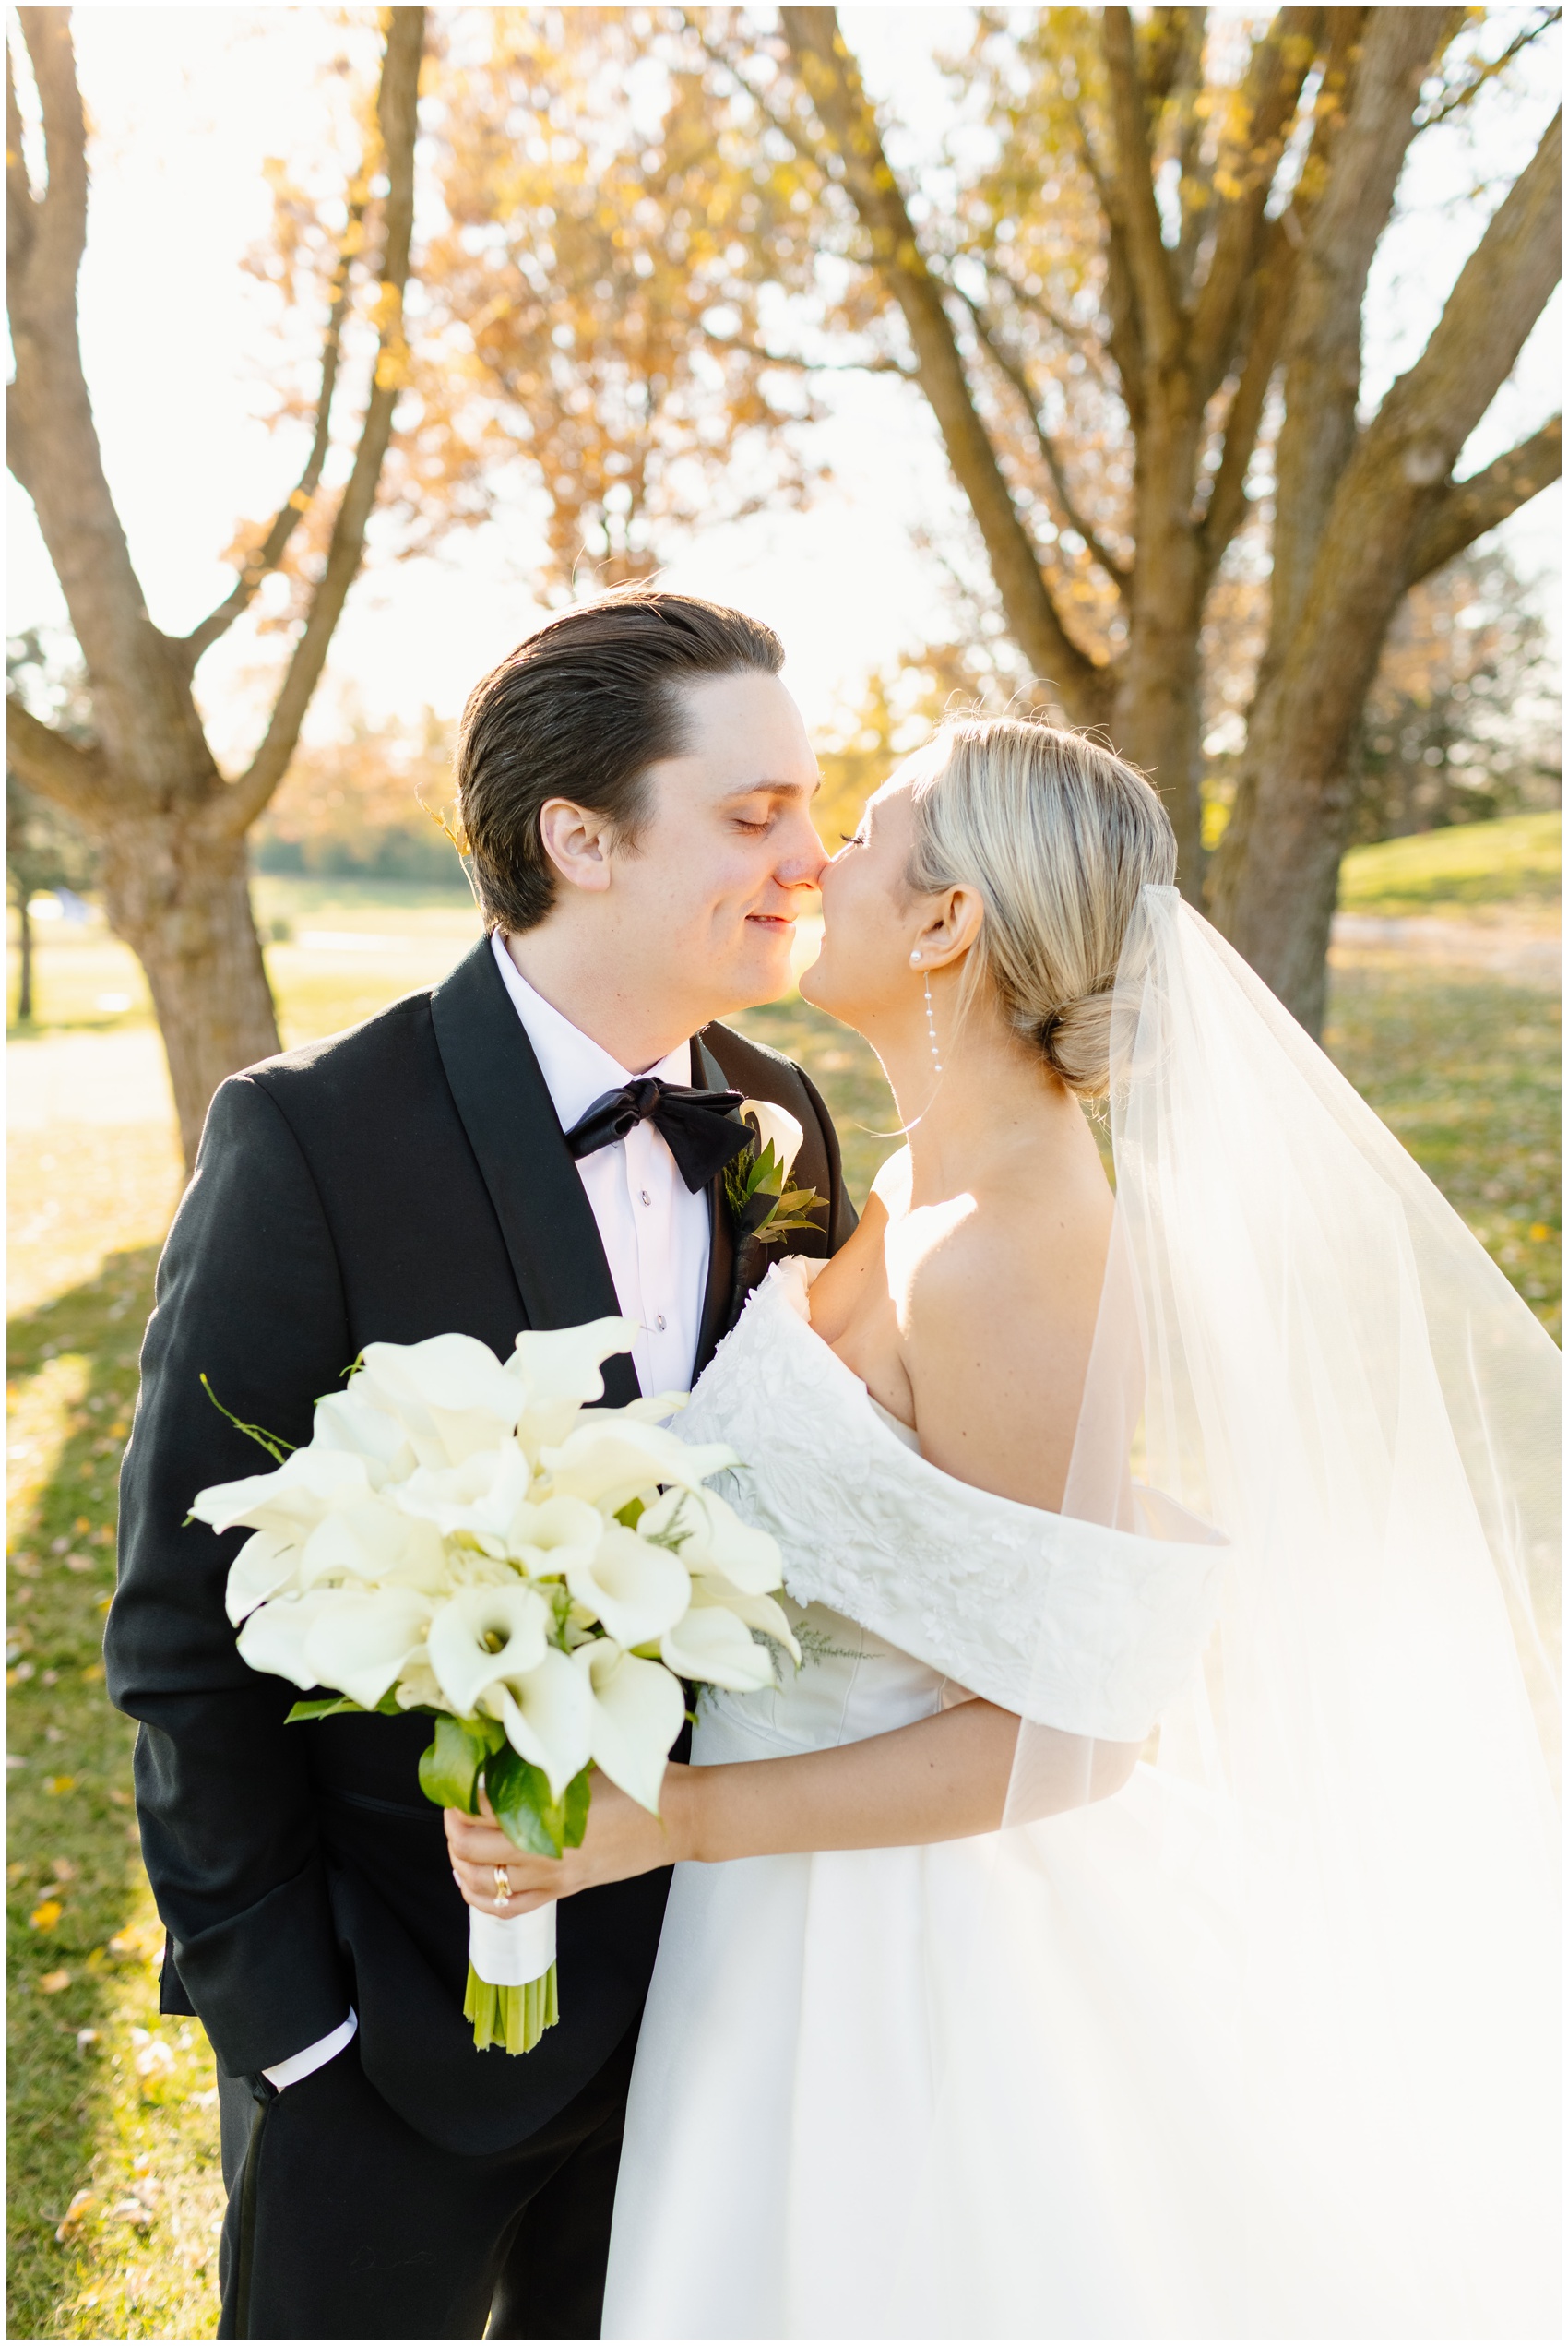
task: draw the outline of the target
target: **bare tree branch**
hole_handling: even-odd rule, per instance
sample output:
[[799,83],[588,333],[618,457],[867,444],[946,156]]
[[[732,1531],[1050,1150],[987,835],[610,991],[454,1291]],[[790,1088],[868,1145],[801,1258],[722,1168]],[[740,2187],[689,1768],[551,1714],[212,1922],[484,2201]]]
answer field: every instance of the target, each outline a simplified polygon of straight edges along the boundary
[[1199,534],[1206,571],[1213,577],[1246,511],[1245,482],[1285,335],[1297,266],[1344,120],[1343,93],[1367,11],[1359,7],[1328,10],[1328,47],[1316,101],[1312,135],[1292,200],[1283,216],[1267,226],[1258,254],[1252,289],[1253,310],[1241,371],[1227,418],[1222,455]]
[[377,307],[380,327],[377,361],[353,466],[334,521],[327,559],[265,734],[249,768],[235,785],[225,810],[229,830],[243,833],[264,809],[285,773],[346,596],[359,567],[398,398],[408,376],[403,306],[411,243],[419,75],[423,48],[425,12],[422,6],[389,9],[386,53],[376,108],[388,181]]
[[1545,9],[1538,21],[1518,32],[1495,60],[1484,61],[1460,87],[1418,116],[1417,133],[1435,127],[1469,104],[1482,88],[1503,72],[1515,58],[1562,18],[1561,6]]
[[1228,412],[1222,451],[1198,534],[1206,574],[1212,578],[1247,511],[1246,482],[1285,329],[1293,275],[1294,251],[1283,233],[1277,249],[1260,270],[1256,292],[1257,310],[1241,371]]
[[1101,45],[1111,89],[1115,151],[1114,176],[1109,186],[1111,212],[1123,232],[1146,363],[1160,373],[1175,362],[1181,340],[1182,320],[1176,290],[1173,257],[1165,245],[1154,186],[1145,95],[1138,75],[1131,12],[1127,8],[1107,7],[1101,18]]
[[1241,99],[1241,137],[1221,159],[1221,168],[1239,182],[1239,192],[1222,204],[1216,225],[1214,247],[1207,272],[1195,301],[1189,346],[1194,400],[1205,404],[1222,379],[1235,339],[1238,309],[1265,232],[1265,211],[1304,83],[1318,47],[1324,12],[1313,7],[1283,8],[1254,46]]
[[76,78],[68,8],[26,7],[18,11],[41,105],[45,140],[46,186],[35,202],[35,264],[74,285],[86,239],[88,183],[85,120]]
[[1079,721],[1098,721],[1103,713],[1107,674],[1068,636],[970,391],[943,289],[924,261],[897,183],[885,158],[874,115],[831,7],[785,7],[780,16],[796,69],[842,165],[846,185],[872,246],[873,265],[899,304],[914,350],[921,383],[942,433],[948,458],[984,538],[996,586],[1015,640],[1042,682],[1052,684]]
[[1336,488],[1356,444],[1365,291],[1372,261],[1392,211],[1396,188],[1414,131],[1414,105],[1421,81],[1461,22],[1458,9],[1385,7],[1370,10],[1351,78],[1345,121],[1337,135],[1334,165],[1314,210],[1297,268],[1286,346],[1286,418],[1279,442],[1273,584],[1274,626],[1287,637],[1305,594]]
[[1430,489],[1446,479],[1460,450],[1509,373],[1561,275],[1562,112],[1558,113],[1467,262],[1419,359],[1392,387],[1362,443],[1374,462],[1382,443],[1396,442],[1402,447],[1401,470],[1409,485]]
[[1007,351],[980,304],[955,288],[973,318],[977,333],[991,359],[1015,390],[1028,416],[1036,443],[1053,486],[1059,509],[1067,525],[1083,540],[1092,556],[1121,593],[1131,581],[1131,568],[1114,555],[1077,508],[1058,452],[1040,418],[1025,367],[1016,356]]
[[19,13],[43,118],[48,185],[34,202],[24,260],[7,279],[7,302],[16,374],[7,394],[8,463],[30,497],[92,681],[95,723],[106,759],[121,785],[168,799],[214,769],[187,688],[170,667],[166,639],[153,627],[107,482],[80,358],[77,316],[77,280],[86,236],[88,182],[85,117],[77,81],[67,9],[30,7]]
[[313,442],[304,469],[291,494],[279,509],[260,546],[246,559],[232,592],[180,643],[192,669],[244,612],[265,577],[279,566],[291,538],[309,507],[318,486],[329,444],[331,413],[340,359],[342,327],[350,306],[351,266],[361,248],[367,191],[363,172],[350,192],[347,225],[340,242],[324,345]]
[[892,375],[907,381],[915,379],[912,370],[889,356],[835,362],[806,359],[795,354],[780,353],[734,337],[718,334],[699,321],[695,330],[703,340],[718,352],[742,353],[770,367],[813,375],[837,372],[861,374],[865,373]]
[[996,280],[1006,289],[1008,300],[1041,321],[1081,355],[1102,387],[1111,387],[1111,379],[1105,367],[1105,348],[1103,339],[1094,325],[1079,323],[1065,316],[1041,295],[1029,292],[1012,276],[1004,256],[994,251],[969,253],[965,256],[979,261],[989,278]]
[[101,814],[109,794],[109,774],[102,754],[95,747],[79,745],[35,717],[13,690],[6,698],[6,759],[26,786],[75,816]]
[[36,202],[29,178],[24,153],[24,131],[18,100],[9,39],[6,42],[6,244],[8,270],[16,270],[24,265],[34,234]]
[[1562,426],[1560,414],[1550,419],[1533,435],[1479,472],[1453,484],[1425,521],[1413,547],[1407,576],[1411,587],[1438,570],[1562,475]]

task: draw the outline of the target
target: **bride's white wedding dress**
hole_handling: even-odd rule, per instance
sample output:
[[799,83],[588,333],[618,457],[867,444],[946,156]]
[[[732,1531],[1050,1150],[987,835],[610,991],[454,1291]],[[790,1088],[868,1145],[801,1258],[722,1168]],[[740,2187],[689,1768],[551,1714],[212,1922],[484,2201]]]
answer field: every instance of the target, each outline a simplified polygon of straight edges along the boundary
[[[703,1697],[693,1757],[712,1766],[838,1745],[903,1725],[975,1693],[1023,1720],[1004,1831],[932,1847],[758,1858],[677,1869],[632,2085],[608,2276],[604,2334],[622,2337],[1556,2336],[1560,2328],[1556,1822],[1546,1760],[1558,1721],[1549,1648],[1558,1579],[1556,1350],[1426,1178],[1228,947],[1168,890],[1146,889],[1119,973],[1111,1037],[1116,1233],[1062,1516],[963,1485],[935,1469],[809,1326],[808,1265],[777,1266],[697,1386],[682,1432],[731,1444],[746,1464],[725,1495],[779,1541],[804,1663],[773,1693]],[[1141,1739],[1159,1728],[1121,1793],[1058,1814],[1063,1758]]]
[[[771,1857],[677,1868],[632,2086],[606,2300],[607,2337],[915,2335],[931,2328],[933,2238],[917,2236],[942,2128],[981,2123],[962,2235],[961,2320],[936,2328],[1010,2331],[1015,2316],[1038,2314],[1041,2266],[1051,2273],[1053,2328],[1063,2334],[1147,2327],[1146,2291],[1116,2262],[1115,2179],[1096,2171],[1100,2107],[1147,2021],[1123,2002],[1129,1986],[1105,1869],[1146,1879],[1168,1825],[1150,1785],[1093,1813],[1057,1820],[1042,1873],[1019,1881],[1011,1833],[917,1848]],[[692,1757],[706,1766],[837,1746],[910,1723],[974,1691],[1020,1709],[1029,1690],[1041,1578],[1059,1591],[1060,1711],[1081,1733],[1136,1737],[1190,1671],[1214,1613],[1214,1548],[1196,1524],[1188,1542],[1160,1542],[1051,1516],[956,1482],[921,1459],[914,1435],[886,1413],[808,1325],[806,1290],[817,1268],[796,1258],[774,1269],[699,1386],[681,1428],[686,1438],[731,1442],[751,1471],[718,1484],[780,1540],[804,1663],[773,1694],[703,1694]],[[1017,1911],[1017,1898],[1063,1902],[1058,1972],[1042,2010],[1039,1978],[1016,1978],[1016,1998],[973,2010],[975,1935],[1014,1934],[1023,1954],[1039,1916]],[[1062,2095],[1043,2138],[1031,2054],[1046,2050]],[[956,2059],[980,2090],[977,2109],[948,2070]]]

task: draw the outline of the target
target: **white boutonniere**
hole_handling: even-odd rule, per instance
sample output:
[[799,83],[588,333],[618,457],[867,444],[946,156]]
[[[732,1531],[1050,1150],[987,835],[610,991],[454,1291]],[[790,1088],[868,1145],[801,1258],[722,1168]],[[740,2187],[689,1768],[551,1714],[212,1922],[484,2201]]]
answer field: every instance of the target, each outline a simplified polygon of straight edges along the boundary
[[748,1099],[742,1103],[740,1113],[754,1136],[752,1147],[725,1170],[726,1194],[742,1236],[771,1245],[794,1230],[818,1230],[824,1226],[812,1218],[828,1204],[814,1188],[790,1187],[790,1173],[803,1139],[802,1126],[789,1112],[770,1101]]

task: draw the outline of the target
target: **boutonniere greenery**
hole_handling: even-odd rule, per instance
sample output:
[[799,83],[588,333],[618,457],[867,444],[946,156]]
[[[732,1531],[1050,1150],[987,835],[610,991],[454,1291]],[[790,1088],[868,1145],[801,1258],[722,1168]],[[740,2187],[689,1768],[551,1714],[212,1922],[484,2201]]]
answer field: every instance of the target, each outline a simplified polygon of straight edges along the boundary
[[796,1230],[819,1230],[826,1226],[812,1218],[828,1203],[813,1188],[790,1187],[790,1173],[803,1138],[802,1127],[790,1113],[772,1102],[749,1099],[742,1102],[741,1115],[754,1135],[751,1146],[725,1170],[726,1196],[742,1234],[763,1244],[773,1244]]

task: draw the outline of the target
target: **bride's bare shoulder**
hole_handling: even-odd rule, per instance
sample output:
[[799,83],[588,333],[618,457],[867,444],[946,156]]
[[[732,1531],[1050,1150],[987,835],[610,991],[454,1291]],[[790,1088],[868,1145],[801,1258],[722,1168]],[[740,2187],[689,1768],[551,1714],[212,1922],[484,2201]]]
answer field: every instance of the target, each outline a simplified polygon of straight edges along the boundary
[[910,1212],[887,1236],[888,1254],[922,1454],[961,1480],[1035,1506],[1053,1508],[1060,1504],[1102,1285],[1112,1208],[1104,1185],[1086,1182],[1017,1204],[964,1197]]

